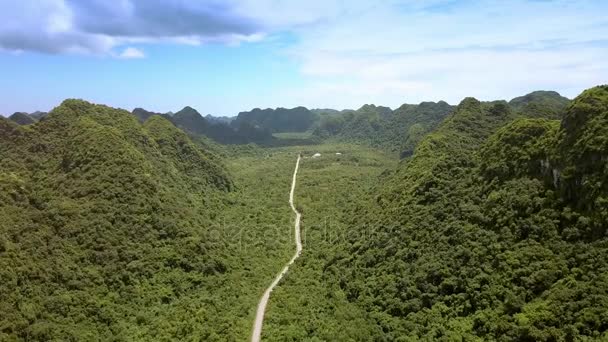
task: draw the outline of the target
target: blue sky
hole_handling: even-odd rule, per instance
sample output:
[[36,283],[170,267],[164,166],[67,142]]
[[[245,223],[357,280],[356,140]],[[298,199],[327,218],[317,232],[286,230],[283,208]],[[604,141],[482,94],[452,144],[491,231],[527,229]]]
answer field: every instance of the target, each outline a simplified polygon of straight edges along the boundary
[[608,81],[608,2],[601,0],[519,0],[503,1],[481,0],[394,0],[378,1],[310,0],[306,1],[278,0],[115,0],[0,0],[0,113],[6,115],[16,111],[50,110],[66,98],[78,98],[128,109],[139,107],[161,112],[175,111],[189,104],[205,114],[230,115],[256,107],[291,107],[302,105],[312,108],[358,108],[366,102],[391,106],[428,100],[444,100],[455,104],[468,95],[484,100],[507,99],[538,89],[556,90],[571,98],[585,89]]

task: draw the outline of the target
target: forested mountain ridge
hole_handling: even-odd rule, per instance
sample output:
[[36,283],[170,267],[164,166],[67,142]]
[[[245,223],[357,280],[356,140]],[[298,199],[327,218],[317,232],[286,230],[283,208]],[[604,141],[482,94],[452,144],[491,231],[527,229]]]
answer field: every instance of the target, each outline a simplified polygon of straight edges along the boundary
[[339,286],[349,300],[368,312],[381,333],[375,338],[392,340],[407,339],[526,340],[549,341],[599,339],[608,337],[605,314],[608,310],[608,249],[606,200],[608,196],[608,86],[600,86],[584,92],[569,105],[561,122],[540,118],[548,114],[543,111],[528,114],[532,118],[523,118],[505,102],[482,103],[474,99],[465,99],[439,127],[420,142],[412,158],[404,161],[392,175],[384,177],[378,190],[370,195],[369,201],[353,209],[351,228],[360,230],[327,262],[325,276]]
[[[142,108],[136,108],[131,112],[142,122],[155,115],[164,117],[182,129],[192,134],[204,136],[222,144],[239,144],[256,143],[264,145],[277,145],[277,140],[272,138],[272,133],[312,131],[315,139],[329,139],[343,142],[363,144],[399,153],[403,157],[411,156],[416,145],[424,135],[436,128],[441,121],[454,108],[443,101],[436,102],[423,102],[417,105],[405,104],[395,110],[386,107],[367,104],[356,110],[315,109],[310,111],[306,107],[266,109],[256,108],[248,112],[242,112],[235,118],[204,116],[194,109],[188,106],[176,113],[157,113],[148,111]],[[509,104],[515,112],[524,117],[543,117],[559,120],[570,100],[553,91],[536,91],[529,94],[512,99]],[[47,113],[37,112],[32,114],[16,113],[10,118],[21,125],[30,124],[47,115]]]
[[132,113],[142,122],[153,116],[160,116],[165,118],[184,131],[194,135],[207,137],[221,144],[229,144],[266,143],[271,142],[273,139],[269,131],[262,130],[246,123],[232,126],[228,123],[221,121],[211,121],[207,118],[202,116],[198,111],[191,107],[187,106],[173,115],[156,113],[147,111],[141,108],[136,108]]
[[440,123],[454,108],[442,100],[438,102],[423,102],[418,105],[403,105],[394,111],[388,122],[387,129],[386,140],[385,144],[395,143],[398,151],[401,153],[401,157],[407,157],[413,154],[414,149],[423,137],[428,133],[434,130]]
[[[320,118],[314,129],[314,135],[321,138],[337,140],[343,142],[358,143],[380,148],[393,152],[398,152],[402,158],[411,156],[418,142],[427,134],[437,128],[444,118],[453,111],[454,107],[443,101],[436,102],[423,102],[417,105],[405,104],[393,111],[386,107],[371,105],[365,105],[357,111],[319,111]],[[532,117],[554,119],[560,119],[570,101],[566,98],[553,91],[536,91],[526,95],[515,98],[508,103],[514,113],[522,117]]]
[[9,119],[15,122],[20,125],[27,125],[36,122],[33,118],[29,116],[29,114],[22,112],[16,112],[9,117]]
[[[161,117],[150,117],[143,126],[128,112],[77,100],[66,100],[41,122],[26,126],[18,126],[8,120],[0,119],[0,288],[0,340],[142,340],[186,337],[193,322],[186,323],[188,307],[180,300],[194,293],[212,303],[220,275],[228,270],[222,247],[211,243],[204,235],[213,224],[213,219],[224,205],[222,200],[233,187],[232,179],[217,158],[193,143],[188,136]],[[216,328],[208,326],[199,328],[198,333],[204,336]]]
[[19,124],[20,125],[26,125],[31,124],[38,121],[42,119],[48,115],[48,113],[38,111],[33,113],[29,114],[25,112],[16,112],[9,117],[9,119]]
[[256,108],[248,112],[240,112],[237,116],[231,123],[234,127],[239,127],[244,124],[259,128],[263,130],[267,130],[273,133],[280,132],[303,132],[310,129],[317,119],[317,115],[304,107],[297,107],[290,109],[283,108],[269,109],[263,109]]
[[135,108],[132,112],[133,115],[137,117],[139,121],[143,123],[144,122],[151,117],[156,115],[159,116],[163,117],[166,119],[170,120],[171,116],[171,115],[161,113],[151,112],[146,110],[142,108]]
[[209,114],[205,116],[205,119],[212,123],[219,123],[230,124],[234,118],[233,117],[221,116],[214,116]]
[[314,131],[314,135],[323,138],[333,139],[344,142],[359,143],[400,153],[402,157],[410,156],[419,140],[427,133],[431,131],[454,109],[445,102],[441,101],[437,103],[431,102],[424,102],[418,105],[411,105],[405,104],[393,111],[387,107],[371,105],[366,105],[355,111],[346,111],[323,116]]
[[526,95],[512,99],[509,104],[516,112],[520,112],[523,116],[536,118],[561,119],[570,101],[569,99],[562,96],[558,93],[554,91],[535,91]]

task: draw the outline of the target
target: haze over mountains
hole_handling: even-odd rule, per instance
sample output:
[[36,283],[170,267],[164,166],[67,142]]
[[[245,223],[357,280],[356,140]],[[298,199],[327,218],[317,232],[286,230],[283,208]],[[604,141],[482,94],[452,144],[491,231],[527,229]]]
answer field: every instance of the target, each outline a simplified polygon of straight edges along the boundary
[[[271,134],[281,132],[311,132],[313,136],[321,140],[330,139],[335,141],[364,143],[370,146],[378,147],[399,153],[403,156],[410,156],[418,142],[424,135],[435,128],[455,107],[441,101],[437,103],[431,102],[423,102],[418,105],[405,104],[394,110],[387,107],[372,105],[365,105],[358,110],[308,109],[304,107],[267,109],[256,108],[247,112],[242,112],[234,117],[214,117],[210,115],[204,116],[195,109],[188,106],[175,113],[154,113],[138,107],[131,112],[141,123],[153,116],[161,116],[188,133],[206,137],[223,144],[238,144],[255,143],[265,145],[270,145],[279,143]],[[508,104],[513,110],[523,115],[535,115],[553,119],[557,119],[568,103],[568,99],[553,91],[537,91],[526,95],[512,99]],[[43,118],[47,113],[37,112],[32,114],[16,113],[9,118],[19,124],[30,124]]]

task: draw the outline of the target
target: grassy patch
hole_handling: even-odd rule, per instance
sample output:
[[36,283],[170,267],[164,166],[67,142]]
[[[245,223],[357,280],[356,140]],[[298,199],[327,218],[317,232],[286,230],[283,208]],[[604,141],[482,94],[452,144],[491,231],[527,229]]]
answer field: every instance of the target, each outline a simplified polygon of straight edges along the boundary
[[308,131],[306,132],[289,132],[273,133],[273,137],[280,139],[308,139],[312,137],[312,132]]

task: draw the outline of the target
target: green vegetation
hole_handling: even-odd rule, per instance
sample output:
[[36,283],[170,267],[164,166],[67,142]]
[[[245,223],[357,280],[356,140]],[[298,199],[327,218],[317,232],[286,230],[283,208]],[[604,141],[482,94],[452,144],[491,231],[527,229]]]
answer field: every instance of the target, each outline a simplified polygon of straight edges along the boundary
[[355,143],[384,149],[390,152],[398,153],[403,157],[410,157],[416,145],[427,133],[431,131],[452,111],[452,107],[444,102],[435,103],[431,102],[424,102],[418,105],[411,105],[405,104],[393,112],[390,108],[372,105],[366,105],[356,111],[345,111],[341,113],[330,113],[322,116],[317,128],[314,133],[317,137],[344,142]]
[[520,112],[523,116],[527,117],[536,118],[561,119],[566,110],[566,109],[570,102],[570,100],[553,91],[536,91],[524,96],[515,98],[510,101],[509,104],[516,112]]
[[[423,102],[418,105],[405,104],[393,111],[386,107],[371,105],[366,105],[356,111],[349,111],[317,110],[320,118],[313,133],[318,137],[336,141],[353,143],[380,148],[387,151],[399,153],[402,158],[410,157],[418,144],[426,134],[433,131],[454,108],[445,102],[441,101],[437,103],[431,102]],[[521,97],[516,98],[507,103],[514,113],[521,117],[536,118],[559,119],[565,113],[569,100],[555,92],[547,91],[536,91]]]
[[175,114],[162,114],[147,111],[141,108],[134,109],[132,113],[140,122],[144,122],[151,117],[158,116],[165,118],[181,129],[195,137],[205,137],[222,144],[245,144],[250,143],[267,144],[271,144],[275,141],[269,131],[255,127],[251,124],[244,122],[232,125],[222,121],[214,121],[202,116],[199,112],[192,108],[187,106]]
[[263,109],[256,108],[249,112],[242,112],[231,122],[232,126],[238,128],[244,125],[254,127],[271,132],[303,132],[310,129],[317,119],[317,115],[303,107],[298,107],[291,109],[282,108],[272,109]]
[[[302,213],[302,225],[303,253],[281,284],[272,294],[267,313],[262,338],[267,341],[300,341],[304,340],[329,341],[342,340],[369,341],[378,332],[369,315],[360,307],[348,301],[338,283],[334,282],[337,270],[333,264],[345,239],[354,233],[345,222],[349,213],[347,209],[358,203],[375,186],[378,175],[388,168],[394,167],[396,160],[377,150],[351,145],[334,144],[303,148],[303,155],[308,158],[302,160],[296,190],[296,205]],[[315,153],[321,153],[321,158],[309,158]]]
[[9,119],[20,125],[27,125],[36,122],[36,120],[31,117],[26,113],[21,112],[17,112],[15,113],[9,117]]
[[[561,123],[544,119],[517,119],[523,115],[503,102],[481,103],[474,99],[465,99],[439,127],[420,142],[412,158],[402,161],[395,171],[381,175],[378,186],[358,201],[340,201],[346,213],[327,215],[338,222],[332,226],[349,233],[330,244],[307,244],[314,261],[304,259],[276,291],[278,299],[273,307],[268,335],[279,340],[323,340],[340,330],[340,340],[463,340],[540,341],[601,340],[607,339],[608,285],[608,249],[606,205],[608,171],[608,85],[587,90],[569,106]],[[330,208],[341,195],[337,188],[320,186],[312,192]],[[333,173],[337,180],[342,172]],[[287,325],[289,330],[278,328]]]
[[136,116],[139,121],[143,123],[151,117],[154,116],[159,116],[163,117],[169,121],[172,115],[168,114],[157,113],[148,111],[142,108],[135,108],[132,112],[133,115]]
[[263,146],[270,147],[278,147],[299,146],[314,145],[318,145],[322,143],[322,139],[314,135],[309,131],[305,132],[287,132],[273,133],[273,137],[276,138],[270,142],[265,143]]
[[30,114],[23,112],[17,112],[13,114],[9,117],[9,120],[11,120],[19,124],[20,125],[27,125],[32,124],[40,120],[41,120],[49,114],[45,112],[36,111],[36,112]]
[[284,132],[282,133],[273,133],[273,137],[280,139],[286,139],[303,140],[312,138],[312,133],[310,132]]
[[[285,121],[280,111],[256,110],[242,116],[240,122],[212,122],[188,107],[172,116],[123,111],[69,99],[40,121],[23,126],[0,117],[0,313],[0,340],[208,341],[236,341],[248,339],[257,303],[262,293],[293,253],[293,215],[287,201],[296,154],[303,153],[296,191],[296,205],[302,214],[304,251],[271,296],[262,335],[268,341],[486,341],[587,341],[608,339],[608,86],[590,88],[571,102],[552,92],[537,92],[509,101],[482,102],[469,97],[454,108],[444,102],[401,106],[398,110],[368,105],[356,111],[314,110],[312,122],[302,108],[297,124]],[[244,134],[246,144],[221,144],[220,132]],[[249,144],[260,131],[268,137]],[[229,127],[229,131],[216,130],[214,125]]]
[[247,339],[258,297],[292,251],[290,209],[286,206],[295,153],[271,153],[258,149],[233,155],[225,166],[220,157],[192,142],[188,136],[160,116],[152,116],[142,125],[128,112],[68,99],[45,119],[33,125],[22,126],[0,118],[0,313],[0,341],[94,340],[115,341],[185,340],[234,341]]

